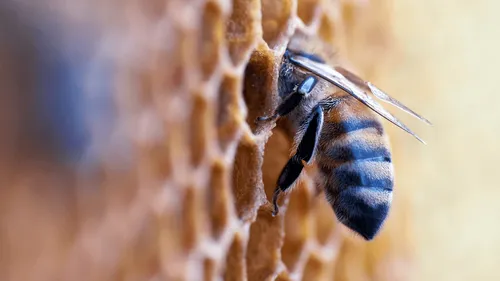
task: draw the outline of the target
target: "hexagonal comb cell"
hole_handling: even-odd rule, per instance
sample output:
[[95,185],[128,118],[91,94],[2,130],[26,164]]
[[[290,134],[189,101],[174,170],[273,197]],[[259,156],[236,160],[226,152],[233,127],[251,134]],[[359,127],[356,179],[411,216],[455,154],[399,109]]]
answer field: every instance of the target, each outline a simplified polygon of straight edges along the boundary
[[210,258],[206,258],[203,263],[204,271],[204,280],[207,281],[214,281],[217,279],[216,274],[216,265],[217,261],[214,261],[216,260]]
[[228,44],[229,54],[234,65],[240,65],[246,60],[258,38],[261,37],[260,18],[260,1],[256,0],[233,0],[232,13],[227,23],[226,32],[226,39]]
[[326,268],[332,265],[325,265],[321,259],[313,253],[309,257],[306,262],[302,277],[302,281],[311,280],[324,280],[328,276],[329,270]]
[[302,21],[307,25],[311,24],[313,20],[317,17],[317,13],[319,8],[319,0],[298,0],[297,14]]
[[290,33],[290,23],[292,12],[293,2],[290,0],[279,1],[267,0],[262,0],[262,20],[263,38],[268,44],[271,49],[279,45],[283,45],[285,42],[283,37]]
[[218,98],[218,110],[216,119],[218,139],[220,147],[223,152],[227,149],[228,145],[235,143],[241,129],[239,123],[245,116],[244,107],[242,101],[241,90],[242,92],[241,80],[237,76],[230,74],[226,74],[223,79],[219,89]]
[[239,233],[236,233],[234,237],[226,258],[226,263],[224,276],[224,280],[246,280],[246,263],[245,259],[246,249],[246,242]]
[[227,225],[230,217],[230,204],[232,199],[230,191],[229,176],[227,169],[221,162],[217,161],[213,164],[211,171],[211,175],[208,204],[210,209],[212,232],[214,238],[218,239]]
[[205,79],[209,77],[214,72],[215,68],[219,65],[219,61],[221,52],[221,47],[224,43],[225,26],[224,23],[225,19],[223,16],[220,6],[214,2],[208,1],[205,5],[203,12],[203,17],[201,25],[201,39],[199,43],[200,59],[202,73]]
[[297,264],[305,253],[307,241],[311,240],[311,219],[310,215],[311,203],[311,198],[310,191],[306,183],[299,182],[290,195],[290,202],[287,209],[285,220],[285,237],[284,244],[282,249],[283,261],[287,268],[292,272],[296,270]]
[[233,168],[233,193],[235,201],[235,207],[239,218],[244,221],[253,220],[260,205],[264,204],[266,201],[265,195],[262,184],[262,173],[260,170],[262,163],[262,155],[263,151],[260,144],[255,143],[248,135],[244,135],[238,147]]
[[185,191],[182,214],[183,218],[183,242],[184,248],[188,251],[192,250],[198,244],[203,233],[207,231],[207,227],[206,227],[208,216],[204,212],[207,204],[203,199],[206,194],[205,190],[193,186],[187,188]]
[[204,157],[206,157],[207,152],[210,142],[214,137],[215,133],[215,116],[214,107],[209,102],[206,97],[196,93],[193,97],[193,101],[190,120],[190,137],[191,161],[194,166],[198,166]]
[[[123,259],[120,263],[121,271],[115,276],[119,279],[133,279],[137,280],[142,279],[148,279],[154,277],[160,266],[160,261],[157,252],[159,245],[158,235],[159,231],[158,224],[153,221],[147,221],[135,239],[127,246],[129,246],[124,252]],[[132,266],[133,270],[126,270]]]
[[[254,131],[257,127],[255,122],[256,118],[267,114],[274,109],[278,102],[276,93],[277,91],[277,76],[279,64],[278,61],[279,59],[274,52],[271,51],[266,47],[261,44],[254,50],[246,67],[245,71],[243,95],[244,95],[245,103],[248,110],[247,122]],[[258,124],[263,126],[267,125],[267,129],[270,129],[270,123]]]
[[282,220],[277,219],[272,217],[271,212],[266,207],[258,210],[257,220],[252,225],[250,229],[250,238],[248,244],[246,259],[247,265],[248,281],[266,280],[275,274],[279,265],[280,249],[282,242]]
[[320,193],[314,200],[314,205],[313,209],[314,215],[314,221],[316,237],[316,241],[321,245],[325,245],[330,241],[335,230],[337,221],[331,206],[326,199],[323,193]]
[[323,41],[331,43],[334,42],[336,33],[335,32],[335,26],[333,23],[331,18],[324,14],[321,16],[320,25],[318,31],[318,37],[320,37]]

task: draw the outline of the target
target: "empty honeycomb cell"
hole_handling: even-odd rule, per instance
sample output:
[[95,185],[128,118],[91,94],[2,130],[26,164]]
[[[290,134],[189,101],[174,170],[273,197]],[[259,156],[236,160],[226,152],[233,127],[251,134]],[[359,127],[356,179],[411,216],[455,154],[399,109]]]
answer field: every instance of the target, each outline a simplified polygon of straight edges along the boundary
[[[181,278],[186,275],[186,257],[181,253],[185,253],[183,239],[182,226],[183,222],[181,220],[183,217],[179,210],[176,209],[175,202],[169,202],[172,206],[166,206],[166,209],[157,215],[158,231],[158,236],[159,244],[157,253],[160,259],[161,271],[162,274],[166,275],[166,280],[181,280]],[[174,199],[169,199],[173,201]]]
[[[180,156],[178,152],[173,149],[178,143],[177,139],[181,136],[171,136],[163,141],[154,140],[150,142],[140,141],[137,146],[138,150],[138,161],[143,171],[153,178],[169,178],[173,173],[176,168],[177,164],[182,162],[182,156]],[[181,157],[180,162],[177,162],[178,157]]]
[[201,24],[201,36],[199,44],[200,60],[201,68],[203,76],[205,79],[209,78],[219,64],[221,51],[221,47],[224,43],[225,25],[224,26],[225,19],[222,14],[221,7],[216,3],[212,1],[208,1],[205,5],[203,12],[203,18]]
[[241,80],[236,76],[227,73],[224,77],[219,89],[218,102],[217,123],[219,144],[222,151],[225,151],[229,144],[235,143],[238,134],[241,130],[238,119],[244,116],[237,116],[243,114],[240,103],[241,103]]
[[277,274],[277,268],[280,263],[280,250],[282,243],[283,235],[282,228],[283,220],[279,217],[273,217],[268,207],[259,209],[256,221],[250,226],[250,236],[248,244],[246,259],[248,278],[249,281],[255,281],[268,280],[273,276]]
[[284,271],[280,272],[280,273],[275,280],[278,281],[290,281],[292,280],[288,274],[287,271]]
[[183,205],[183,209],[182,213],[183,219],[183,241],[184,249],[188,251],[192,250],[198,243],[201,235],[206,231],[205,227],[204,222],[206,218],[203,213],[205,207],[204,200],[202,200],[203,196],[206,193],[202,189],[194,187],[188,187],[185,191],[185,195]]
[[262,6],[262,20],[263,38],[267,43],[271,49],[273,49],[278,46],[283,46],[285,37],[291,36],[291,18],[293,4],[292,0],[274,1],[276,0],[261,0]]
[[[185,185],[190,181],[186,167],[189,167],[190,154],[188,136],[188,129],[184,123],[180,122],[171,122],[164,124],[168,127],[167,148],[168,161],[170,161],[169,167],[171,168],[171,179],[175,182],[181,185]],[[157,168],[162,168],[158,163],[163,162],[160,154],[152,156],[158,164],[156,164]]]
[[285,238],[282,250],[283,262],[287,266],[288,270],[292,272],[296,270],[297,264],[304,254],[305,248],[308,240],[312,238],[310,219],[311,197],[307,184],[300,181],[290,194],[290,202],[287,209],[285,219]]
[[204,278],[203,280],[206,281],[216,281],[217,279],[216,272],[217,274],[217,261],[211,258],[205,258],[203,262]]
[[[169,40],[170,39],[180,45],[178,46],[171,46],[159,48],[157,50],[153,50],[150,69],[148,69],[151,76],[151,90],[141,94],[152,94],[159,95],[163,98],[171,98],[176,92],[178,93],[185,85],[187,64],[184,57],[193,57],[193,54],[189,52],[189,48],[182,48],[181,42],[186,40],[188,36],[178,29],[172,28]],[[168,91],[169,95],[164,95],[165,91]]]
[[263,187],[262,180],[262,173],[260,169],[262,165],[262,156],[263,150],[262,146],[254,142],[248,135],[244,135],[238,146],[233,167],[233,194],[236,211],[239,218],[244,221],[249,221],[255,218],[258,207],[266,202],[266,198]]
[[329,43],[333,43],[335,39],[335,28],[334,23],[333,23],[331,18],[324,14],[323,14],[320,21],[320,25],[318,29],[318,36],[324,41]]
[[246,242],[239,233],[236,233],[234,237],[226,258],[226,263],[224,276],[224,280],[229,281],[242,281],[247,279],[246,272],[245,254],[246,252]]
[[148,173],[151,173],[151,176],[157,178],[167,178],[171,176],[173,169],[173,165],[175,165],[175,155],[169,147],[172,147],[167,143],[163,143],[159,144],[156,144],[144,149],[140,152],[139,157],[142,161],[141,163],[145,169],[147,166]]
[[213,128],[215,121],[213,108],[206,98],[200,94],[193,94],[193,102],[190,121],[191,122],[189,130],[190,130],[191,154],[191,162],[195,167],[199,165],[206,155],[210,142],[214,136]]
[[[277,104],[277,76],[279,64],[276,60],[280,59],[264,45],[260,44],[253,53],[245,69],[244,90],[243,92],[245,101],[248,111],[247,122],[254,131],[256,127],[255,122],[256,118],[267,114],[271,114]],[[265,126],[269,129],[272,122],[268,122],[260,125]]]
[[340,8],[341,10],[342,20],[345,24],[344,26],[347,28],[353,27],[355,25],[357,16],[356,18],[357,9],[359,8],[356,2],[354,1],[341,1]]
[[319,0],[298,0],[297,13],[297,14],[302,21],[307,25],[311,24],[313,20],[313,19],[317,18],[317,15],[319,7]]
[[309,257],[306,263],[304,270],[302,274],[302,281],[317,280],[325,280],[325,277],[328,276],[325,271],[325,267],[331,266],[333,265],[327,264],[329,265],[325,265],[321,259],[313,253]]
[[334,275],[336,280],[356,281],[357,280],[369,280],[369,274],[367,270],[367,256],[369,253],[366,248],[366,245],[361,243],[355,239],[349,238],[351,239],[344,239],[339,252],[336,263]]
[[314,215],[315,229],[317,242],[321,245],[325,245],[329,242],[336,227],[336,222],[337,220],[334,214],[332,207],[326,199],[324,193],[320,193],[319,195],[315,196],[314,201],[314,207],[315,217]]
[[[271,200],[276,184],[278,177],[290,156],[291,145],[291,139],[281,130],[275,129],[273,134],[269,139],[265,146],[264,161],[262,168],[263,172],[263,180],[267,196]],[[280,203],[290,194],[282,194],[281,198],[278,202],[280,207],[280,212],[276,219],[282,220],[282,217],[288,212],[287,207]],[[281,251],[281,260],[286,259],[288,253]],[[288,279],[278,278],[281,280],[290,280]],[[270,207],[267,212],[271,212]],[[295,192],[295,189],[291,192]]]
[[223,163],[217,160],[212,165],[210,182],[209,187],[209,204],[211,220],[212,234],[216,239],[218,239],[228,224],[229,218],[229,205],[232,199],[230,191],[229,175],[227,169]]
[[[262,167],[263,173],[263,181],[267,197],[270,201],[276,187],[277,180],[283,168],[286,164],[290,157],[291,147],[292,146],[290,138],[281,130],[276,129],[265,145],[264,160]],[[288,195],[282,193],[281,198],[287,197]],[[282,214],[284,213],[285,207],[279,204],[283,210]],[[284,200],[280,199],[277,203],[280,203]]]
[[[125,249],[119,266],[120,271],[116,273],[114,277],[117,280],[146,280],[152,278],[159,271],[160,265],[159,257],[157,251],[159,244],[157,223],[153,223],[154,220],[145,220],[140,230],[137,234],[137,237],[130,242],[127,249]],[[133,271],[129,269],[133,267]]]
[[262,30],[260,25],[261,17],[260,9],[261,5],[260,0],[233,0],[232,13],[227,23],[226,30],[226,38],[231,59],[234,65],[238,66],[244,62],[250,54],[258,38],[262,36]]

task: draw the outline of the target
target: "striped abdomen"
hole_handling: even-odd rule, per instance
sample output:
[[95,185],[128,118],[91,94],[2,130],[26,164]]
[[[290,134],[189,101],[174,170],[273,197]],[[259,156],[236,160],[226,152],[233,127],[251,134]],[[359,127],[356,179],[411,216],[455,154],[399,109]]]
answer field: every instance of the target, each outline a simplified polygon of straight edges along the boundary
[[328,200],[331,204],[339,221],[368,240],[372,239],[377,233],[387,216],[392,199],[393,179],[393,167],[391,161],[391,155],[388,142],[385,136],[382,125],[378,117],[367,109],[359,107],[356,100],[348,100],[326,114],[320,139],[316,161],[320,170],[323,187]]

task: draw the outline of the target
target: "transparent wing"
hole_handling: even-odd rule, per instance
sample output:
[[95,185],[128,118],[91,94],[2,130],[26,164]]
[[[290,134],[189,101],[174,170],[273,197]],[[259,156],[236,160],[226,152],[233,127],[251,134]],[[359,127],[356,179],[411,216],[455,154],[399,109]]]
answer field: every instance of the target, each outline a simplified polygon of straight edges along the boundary
[[380,115],[395,125],[399,127],[416,138],[416,139],[425,144],[425,142],[395,117],[376,102],[364,91],[357,86],[338,71],[324,64],[313,61],[303,57],[291,54],[289,58],[291,62],[315,74],[338,87],[342,90],[351,95]]
[[383,101],[391,104],[422,121],[429,125],[433,124],[428,120],[407,107],[399,101],[385,93],[370,82],[366,82],[355,74],[341,67],[336,66],[335,70],[341,73],[345,77],[352,82],[358,86],[363,87],[368,87],[373,94],[375,96],[379,99]]

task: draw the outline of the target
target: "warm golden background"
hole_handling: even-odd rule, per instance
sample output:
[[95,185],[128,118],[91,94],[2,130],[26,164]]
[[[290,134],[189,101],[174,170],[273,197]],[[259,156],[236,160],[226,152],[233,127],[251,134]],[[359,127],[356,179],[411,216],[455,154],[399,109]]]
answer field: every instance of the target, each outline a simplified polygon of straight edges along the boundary
[[395,48],[390,54],[390,62],[381,68],[376,79],[379,84],[433,121],[435,127],[429,128],[410,118],[403,118],[429,142],[427,146],[421,145],[410,137],[391,127],[391,135],[394,149],[398,188],[411,197],[413,232],[413,248],[418,266],[414,280],[500,280],[500,186],[498,174],[500,119],[498,87],[498,66],[500,62],[500,18],[497,13],[500,8],[498,1],[422,1],[400,0],[391,2],[390,16]]

